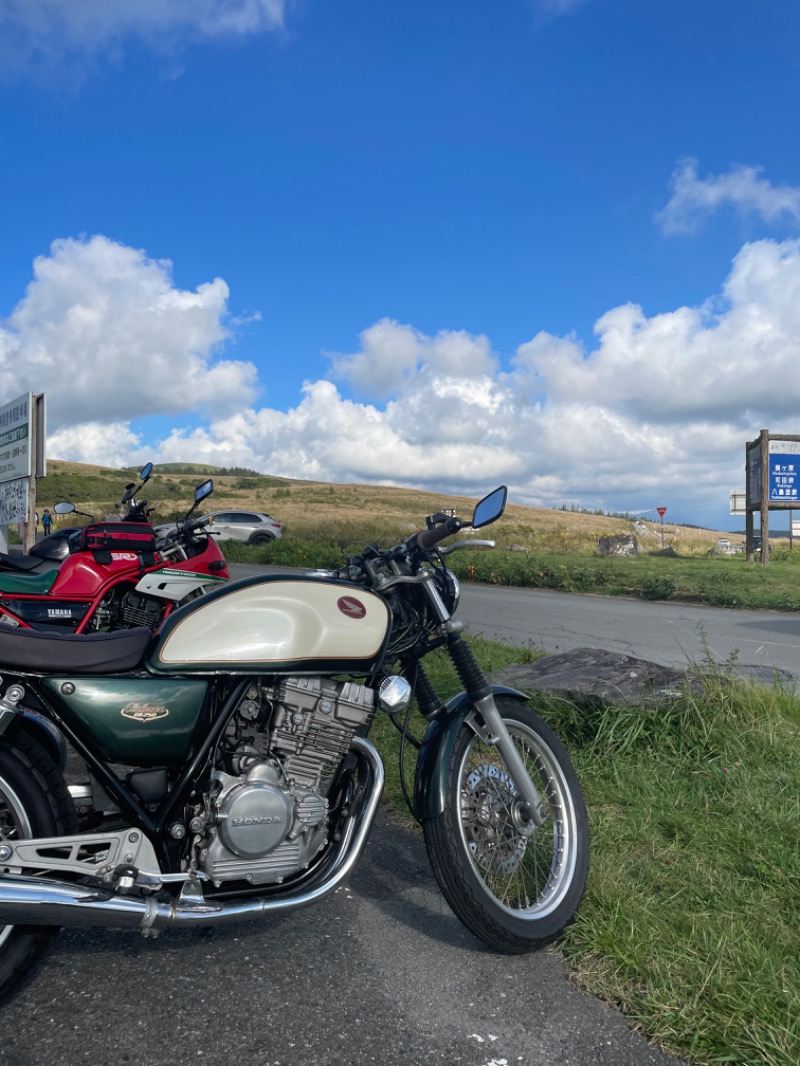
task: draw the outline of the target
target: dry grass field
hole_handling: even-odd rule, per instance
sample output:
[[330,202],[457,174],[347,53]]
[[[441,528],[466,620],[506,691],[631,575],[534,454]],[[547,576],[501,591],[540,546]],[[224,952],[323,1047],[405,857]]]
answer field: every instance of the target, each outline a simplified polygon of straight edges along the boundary
[[[266,511],[285,525],[287,537],[333,541],[343,544],[351,540],[397,541],[422,525],[426,515],[445,508],[454,508],[460,517],[469,517],[477,498],[388,486],[311,482],[260,475],[220,474],[211,470],[216,491],[206,505],[207,510],[233,509]],[[659,521],[639,520],[634,531],[634,519],[563,509],[534,508],[515,503],[512,498],[502,520],[492,527],[491,535],[501,547],[560,553],[594,553],[599,536],[636,532],[642,550],[654,550],[662,547]],[[98,517],[112,510],[132,472],[53,460],[48,465],[48,477],[38,482],[39,511],[60,499],[68,499],[80,509]],[[189,509],[194,488],[206,475],[199,466],[199,473],[178,473],[156,469],[144,493],[155,509],[153,521],[166,521]],[[721,532],[664,523],[664,544],[686,554],[702,554],[715,544]],[[744,538],[731,536],[733,544]]]

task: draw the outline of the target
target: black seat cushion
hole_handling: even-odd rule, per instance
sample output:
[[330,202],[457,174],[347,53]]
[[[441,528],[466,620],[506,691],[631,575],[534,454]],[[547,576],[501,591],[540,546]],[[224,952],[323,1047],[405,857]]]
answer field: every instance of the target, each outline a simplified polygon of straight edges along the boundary
[[66,635],[22,629],[13,629],[0,625],[0,670],[27,671],[38,673],[100,674],[121,672],[132,669],[140,663],[152,635],[150,629],[142,627],[105,633],[96,633],[84,635]]

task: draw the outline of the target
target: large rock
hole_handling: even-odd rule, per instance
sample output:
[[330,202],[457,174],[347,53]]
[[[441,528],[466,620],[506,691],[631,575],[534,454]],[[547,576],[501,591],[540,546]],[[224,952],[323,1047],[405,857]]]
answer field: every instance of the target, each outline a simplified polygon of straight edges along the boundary
[[[544,692],[559,695],[578,705],[593,706],[608,704],[618,706],[657,706],[674,700],[687,690],[700,694],[703,682],[696,672],[676,669],[633,657],[593,648],[581,648],[562,653],[546,656],[530,664],[512,665],[490,674],[491,681],[529,692]],[[763,667],[736,666],[726,671],[732,676],[739,676],[754,683],[796,685],[796,679],[784,671]]]
[[698,687],[700,683],[685,672],[629,656],[592,648],[580,648],[568,652],[546,656],[531,664],[513,665],[494,672],[491,676],[493,682],[532,692],[545,692],[560,695],[579,705],[598,705],[637,706],[667,702],[679,696],[687,684]]
[[597,552],[599,556],[618,556],[629,557],[638,555],[638,542],[636,537],[631,534],[621,534],[617,535],[600,537],[598,541]]

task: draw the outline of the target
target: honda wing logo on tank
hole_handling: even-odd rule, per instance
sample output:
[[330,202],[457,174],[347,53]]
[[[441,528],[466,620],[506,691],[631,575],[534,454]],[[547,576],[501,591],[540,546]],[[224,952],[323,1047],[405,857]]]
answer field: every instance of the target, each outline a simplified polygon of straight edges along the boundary
[[120,712],[122,716],[141,722],[147,722],[168,716],[169,711],[166,707],[155,705],[150,705],[137,702],[129,702]]
[[360,619],[365,617],[366,613],[366,608],[362,602],[353,597],[340,597],[336,605],[342,613],[351,618]]

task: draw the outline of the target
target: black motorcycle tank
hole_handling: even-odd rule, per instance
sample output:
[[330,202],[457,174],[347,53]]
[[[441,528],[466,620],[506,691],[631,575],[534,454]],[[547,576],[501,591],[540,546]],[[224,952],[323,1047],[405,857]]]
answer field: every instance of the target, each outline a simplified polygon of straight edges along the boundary
[[331,579],[270,575],[237,581],[218,588],[173,613],[161,629],[146,664],[154,673],[231,673],[340,672],[369,675],[382,661],[390,629],[390,611],[382,598],[371,591]]

